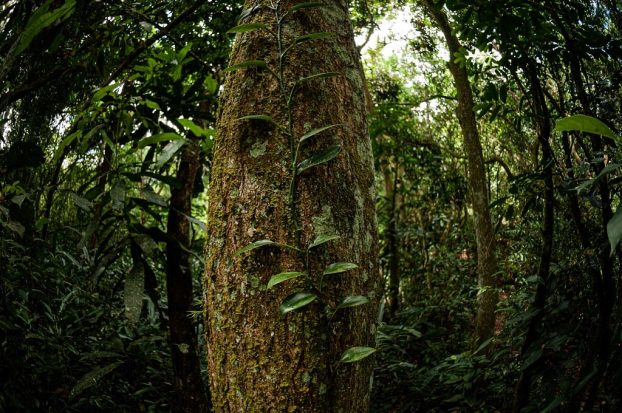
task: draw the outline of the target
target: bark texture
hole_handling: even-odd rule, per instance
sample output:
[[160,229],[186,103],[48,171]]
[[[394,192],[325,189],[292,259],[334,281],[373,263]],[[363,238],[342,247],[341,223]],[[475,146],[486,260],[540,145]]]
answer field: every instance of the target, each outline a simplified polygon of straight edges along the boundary
[[478,344],[494,335],[495,323],[495,311],[498,300],[495,275],[498,271],[498,264],[496,258],[496,243],[488,206],[489,202],[487,183],[481,144],[478,132],[474,109],[473,96],[467,71],[465,67],[455,62],[454,57],[456,53],[460,53],[461,45],[458,38],[452,31],[448,18],[443,11],[438,9],[431,0],[423,0],[426,8],[441,30],[446,40],[450,54],[448,65],[456,86],[458,103],[457,114],[462,131],[468,167],[468,185],[472,204],[475,235],[477,246],[478,285],[481,290],[479,294],[479,302],[476,318],[475,334]]
[[[297,37],[314,32],[333,32],[334,38],[303,42],[292,49],[285,62],[283,73],[286,87],[290,87],[300,78],[324,72],[341,72],[339,76],[304,81],[293,96],[292,115],[294,135],[299,137],[309,130],[333,124],[342,124],[311,139],[302,146],[300,161],[336,143],[343,148],[335,159],[301,173],[296,180],[295,214],[297,225],[292,225],[289,202],[292,156],[288,138],[270,122],[238,119],[244,115],[268,114],[280,125],[287,126],[288,118],[278,83],[268,70],[253,68],[237,70],[227,76],[219,117],[210,188],[206,253],[206,336],[211,393],[215,412],[363,412],[368,411],[372,357],[351,365],[339,363],[341,353],[352,346],[373,346],[380,283],[378,269],[372,152],[366,124],[364,81],[349,19],[347,0],[326,0],[326,7],[302,9],[287,16],[281,28],[285,47]],[[338,234],[341,238],[314,249],[309,258],[309,272],[316,282],[325,266],[333,262],[354,262],[359,268],[324,279],[322,295],[326,304],[334,306],[346,295],[365,295],[372,301],[367,305],[341,310],[329,321],[321,304],[317,302],[283,317],[279,317],[278,308],[285,297],[303,287],[301,279],[289,280],[267,291],[266,285],[271,276],[282,271],[303,271],[305,258],[298,253],[273,247],[258,248],[246,254],[235,255],[236,251],[254,241],[266,239],[281,243],[306,246],[317,236]],[[277,70],[278,49],[274,37],[265,29],[237,35],[230,64],[257,59],[265,60],[269,68]],[[264,22],[276,33],[274,14],[267,6],[275,2],[285,11],[301,1],[246,1],[245,9],[254,11],[241,23]]]
[[200,149],[197,143],[198,138],[191,134],[188,144],[184,147],[176,176],[180,186],[171,188],[171,201],[167,225],[167,234],[170,238],[167,244],[166,283],[167,287],[170,339],[174,372],[174,386],[177,398],[173,411],[183,413],[205,412],[210,410],[210,401],[201,377],[200,362],[197,351],[197,335],[195,322],[190,316],[193,304],[193,277],[189,254],[190,244],[190,225],[187,217],[191,215],[191,203],[195,179],[200,167]]

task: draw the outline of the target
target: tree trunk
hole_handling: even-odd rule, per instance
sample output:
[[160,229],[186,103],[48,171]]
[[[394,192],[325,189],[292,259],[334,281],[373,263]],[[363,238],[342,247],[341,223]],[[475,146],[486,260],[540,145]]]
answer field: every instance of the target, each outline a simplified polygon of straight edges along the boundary
[[384,175],[385,193],[388,202],[389,202],[385,244],[384,252],[384,256],[388,257],[388,270],[389,280],[388,289],[389,319],[393,319],[399,308],[399,287],[400,283],[399,262],[399,248],[397,234],[397,221],[398,217],[397,210],[397,194],[399,175],[399,165],[395,159],[393,174],[390,164],[381,166]]
[[[531,311],[535,314],[530,320],[524,342],[521,351],[521,356],[525,358],[530,350],[532,350],[541,334],[539,328],[544,316],[545,307],[548,291],[554,236],[554,211],[553,152],[550,145],[551,125],[550,115],[534,62],[529,62],[526,69],[528,73],[535,117],[537,134],[542,148],[544,169],[544,183],[543,240],[538,272],[538,283]],[[540,364],[538,360],[524,367],[515,387],[513,406],[512,412],[519,413],[528,403],[533,375]]]
[[431,0],[425,0],[424,3],[428,12],[436,22],[443,33],[447,43],[450,57],[448,65],[456,86],[458,103],[457,113],[463,136],[465,153],[467,157],[468,171],[468,185],[472,204],[477,253],[478,283],[480,290],[478,297],[479,301],[476,318],[475,333],[477,343],[481,343],[494,335],[495,323],[495,310],[498,299],[495,276],[498,271],[498,265],[495,254],[496,250],[496,243],[488,207],[489,202],[483,156],[475,117],[473,97],[466,69],[463,65],[455,62],[455,55],[460,53],[461,45],[458,39],[452,31],[449,21],[444,12],[436,7]]
[[[245,23],[265,23],[269,28],[238,34],[232,53],[232,64],[262,59],[268,68],[249,67],[234,71],[227,77],[221,104],[210,187],[206,257],[206,334],[211,392],[216,412],[367,412],[370,393],[371,358],[353,364],[339,363],[341,353],[353,346],[373,346],[380,282],[377,260],[377,244],[372,153],[366,125],[364,83],[345,0],[324,1],[326,7],[311,7],[292,12],[290,8],[301,1],[246,1]],[[312,290],[319,298],[305,308],[279,316],[279,306],[292,292]],[[295,175],[301,169],[294,164],[336,144],[342,148],[335,158]],[[371,301],[365,305],[337,310],[331,318],[330,311],[347,295],[365,295]],[[249,243],[267,239],[299,248],[301,252],[271,245],[241,254],[235,252]],[[308,274],[267,289],[266,284],[274,273],[304,271]],[[359,268],[322,278],[324,267],[334,262],[354,262]],[[300,41],[281,61],[282,52],[300,36],[330,32],[335,37]],[[305,141],[296,157],[298,141],[305,132],[330,125],[338,125]],[[299,78],[335,71],[339,74],[299,82],[289,105],[287,101],[292,87]],[[339,235],[340,238],[307,251],[307,246],[319,236]],[[238,119],[248,115],[269,115],[276,124],[260,119]]]
[[187,217],[191,215],[191,202],[195,178],[200,167],[200,150],[197,137],[190,133],[189,143],[184,147],[176,177],[181,186],[171,188],[171,199],[167,225],[167,234],[170,238],[166,247],[167,260],[166,265],[166,279],[169,313],[170,341],[174,374],[174,386],[178,400],[173,411],[187,413],[208,411],[210,407],[209,397],[201,377],[200,362],[197,352],[197,335],[195,322],[190,316],[193,304],[193,275],[188,251],[190,247],[190,225]]

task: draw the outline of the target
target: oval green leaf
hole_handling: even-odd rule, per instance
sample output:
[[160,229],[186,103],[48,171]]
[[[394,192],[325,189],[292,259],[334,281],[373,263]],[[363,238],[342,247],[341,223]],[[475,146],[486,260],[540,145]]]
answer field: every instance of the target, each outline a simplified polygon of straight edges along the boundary
[[339,239],[341,237],[338,235],[319,235],[319,236],[315,238],[315,239],[310,246],[309,244],[308,250],[316,247],[333,240]]
[[617,141],[622,139],[616,134],[605,124],[601,121],[593,117],[585,115],[575,115],[568,117],[556,121],[555,130],[560,132],[567,131],[578,131],[590,133],[607,137]]
[[313,167],[327,162],[333,159],[338,155],[342,148],[338,145],[335,145],[328,148],[322,152],[318,153],[303,161],[298,164],[297,169],[297,174],[304,172],[304,171]]
[[611,255],[613,255],[618,245],[622,239],[622,207],[619,207],[614,215],[607,224],[607,233],[608,237],[611,247]]
[[354,307],[362,305],[369,303],[369,299],[367,297],[363,296],[346,296],[342,301],[337,307],[337,309],[347,308]]
[[301,308],[311,303],[317,299],[317,296],[314,294],[306,292],[299,292],[291,295],[286,298],[279,307],[279,311],[282,316],[290,312]]
[[328,130],[337,126],[341,126],[343,124],[335,124],[331,125],[315,129],[312,130],[304,134],[299,140],[300,144],[301,143],[314,136],[324,131]]
[[171,132],[165,132],[167,133],[162,133],[151,136],[143,139],[138,142],[138,148],[143,148],[146,146],[161,142],[167,141],[171,141],[185,139],[181,135]]
[[227,31],[228,34],[243,33],[253,31],[259,29],[264,29],[268,27],[265,24],[261,23],[249,23],[247,24],[243,24],[236,26],[232,28]]
[[248,60],[250,61],[245,61],[228,67],[223,71],[226,72],[230,72],[241,69],[248,68],[256,67],[258,68],[262,68],[266,67],[266,62],[262,60]]
[[367,347],[352,347],[343,353],[341,357],[340,362],[345,363],[350,363],[359,361],[367,357],[377,351],[375,348]]
[[278,244],[273,241],[265,239],[253,242],[245,246],[238,250],[234,253],[234,256],[237,256],[247,252],[261,247],[268,246],[275,246]]
[[280,273],[272,276],[269,281],[267,285],[267,289],[271,289],[274,286],[290,279],[296,278],[302,275],[306,274],[302,272],[282,272]]
[[358,268],[357,264],[346,262],[336,262],[338,263],[333,263],[326,267],[326,268],[323,273],[323,275],[329,275],[333,274],[342,273],[352,269]]

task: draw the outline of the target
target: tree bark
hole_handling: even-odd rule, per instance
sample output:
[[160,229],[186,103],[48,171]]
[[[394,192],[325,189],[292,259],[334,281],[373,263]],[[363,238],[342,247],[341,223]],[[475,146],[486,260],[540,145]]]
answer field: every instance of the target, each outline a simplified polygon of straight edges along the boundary
[[[282,51],[299,36],[321,32],[335,33],[335,37],[302,42],[290,50],[282,66],[283,83],[274,78],[279,72],[279,44],[267,29],[238,34],[232,51],[231,64],[263,59],[270,70],[252,67],[231,72],[225,81],[211,176],[206,253],[206,335],[211,392],[216,412],[364,412],[369,409],[371,358],[352,364],[339,363],[341,353],[353,346],[373,346],[380,282],[377,260],[377,243],[372,152],[366,124],[364,82],[345,0],[324,1],[325,7],[304,9],[288,14],[278,28],[270,5],[276,5],[281,16],[301,1],[247,1],[245,7],[251,13],[241,23],[265,23],[273,34],[282,36]],[[299,161],[332,145],[341,145],[341,151],[334,159],[299,174],[291,186],[294,160],[292,146],[308,130],[340,124],[303,143]],[[234,253],[251,242],[264,239],[300,247],[303,251],[318,236],[338,234],[340,238],[313,249],[309,255],[283,248],[263,247],[238,256]],[[311,283],[323,299],[279,318],[279,305],[290,293],[308,288]],[[337,311],[332,318],[325,313],[348,295],[366,295],[371,303]],[[337,72],[341,75],[300,82],[288,112],[282,90],[291,88],[299,78],[327,72]],[[289,280],[268,290],[265,283],[277,272],[306,270],[310,276]],[[353,262],[358,268],[320,280],[323,269],[332,262]],[[281,128],[267,121],[238,119],[251,114],[269,115]]]
[[167,225],[167,234],[170,239],[167,243],[166,282],[167,287],[170,339],[174,376],[174,386],[178,400],[173,411],[186,413],[210,411],[209,395],[201,377],[200,362],[197,351],[197,334],[195,322],[190,316],[193,305],[193,275],[188,251],[190,247],[190,225],[187,217],[191,215],[191,202],[195,178],[200,167],[200,150],[197,137],[190,133],[189,142],[183,150],[176,177],[181,186],[171,188],[171,199]]
[[496,243],[489,210],[489,197],[486,184],[486,176],[482,151],[475,115],[473,96],[466,68],[462,65],[455,62],[455,55],[461,53],[461,45],[459,39],[452,31],[450,23],[446,15],[442,10],[437,8],[431,0],[424,0],[425,9],[435,21],[443,33],[447,43],[450,57],[448,63],[449,69],[453,77],[457,93],[458,104],[457,113],[463,136],[463,146],[467,157],[468,173],[468,185],[472,204],[474,225],[477,248],[478,287],[480,288],[475,326],[475,335],[477,343],[481,343],[494,335],[496,315],[495,311],[498,300],[497,286],[495,275],[498,271],[498,264],[496,258]]

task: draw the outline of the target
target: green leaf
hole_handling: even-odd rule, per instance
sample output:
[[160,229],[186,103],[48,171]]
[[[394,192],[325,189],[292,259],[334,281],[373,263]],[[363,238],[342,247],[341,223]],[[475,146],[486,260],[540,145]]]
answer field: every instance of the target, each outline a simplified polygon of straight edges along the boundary
[[350,363],[359,361],[367,357],[377,351],[375,348],[367,347],[351,347],[343,353],[341,357],[340,362],[345,363]]
[[236,26],[232,28],[227,31],[228,34],[243,33],[253,31],[259,29],[264,29],[268,27],[265,24],[261,23],[249,23],[247,24],[243,24]]
[[280,314],[284,315],[290,312],[301,308],[311,303],[317,299],[317,296],[314,294],[306,292],[299,292],[291,295],[286,298],[282,303],[279,308]]
[[115,83],[110,85],[102,87],[95,92],[92,98],[92,101],[95,102],[101,101],[103,97],[116,88],[121,84],[119,83]]
[[316,247],[333,240],[338,239],[341,237],[338,235],[318,235],[312,243],[308,248],[309,250]]
[[176,133],[170,132],[167,132],[158,134],[145,138],[141,139],[138,143],[138,148],[143,148],[146,146],[166,141],[183,140],[184,138],[180,135]]
[[82,132],[80,131],[76,131],[67,136],[61,143],[56,151],[54,155],[53,163],[56,163],[64,151],[66,147],[72,143],[75,139],[80,137],[82,136]]
[[267,289],[269,289],[276,285],[281,283],[287,280],[299,277],[300,276],[306,274],[303,272],[282,272],[273,276],[272,276],[267,285]]
[[555,130],[560,132],[567,131],[578,131],[590,133],[607,137],[617,141],[622,139],[614,133],[608,126],[601,121],[593,117],[585,115],[575,115],[568,117],[556,121]]
[[82,209],[86,211],[90,211],[93,205],[90,201],[80,196],[74,192],[72,192],[71,195],[75,204],[76,205]]
[[322,72],[324,73],[320,73],[301,78],[296,82],[298,83],[302,83],[311,80],[339,76],[343,74],[339,72]]
[[354,307],[357,306],[363,305],[369,303],[369,299],[367,297],[363,296],[348,296],[343,299],[341,303],[338,304],[337,309]]
[[144,99],[144,104],[149,108],[156,110],[161,110],[161,108],[158,103],[148,99]]
[[265,121],[273,123],[275,123],[272,117],[268,115],[254,114],[256,115],[249,115],[238,118],[235,120],[258,120]]
[[138,323],[142,309],[144,285],[144,269],[143,264],[139,261],[134,263],[134,265],[125,277],[124,284],[124,291],[123,296],[125,315],[130,323]]
[[69,395],[69,399],[73,399],[79,395],[85,390],[98,383],[97,381],[111,372],[123,363],[122,361],[119,361],[108,365],[94,370],[84,375],[76,384],[72,389]]
[[318,153],[303,161],[298,164],[297,169],[297,174],[300,174],[306,170],[313,167],[327,162],[333,159],[338,155],[342,148],[338,145],[335,145],[328,148],[322,152]]
[[331,125],[315,129],[312,130],[304,134],[299,140],[300,144],[301,143],[314,136],[324,131],[328,130],[337,126],[341,126],[343,124],[335,124]]
[[613,255],[618,245],[622,239],[622,206],[617,209],[617,210],[613,217],[609,221],[607,224],[607,233],[608,237],[611,247],[611,255]]
[[226,72],[230,72],[241,69],[248,68],[256,67],[259,68],[265,68],[266,66],[266,62],[262,60],[248,60],[250,61],[245,61],[228,67],[223,71]]
[[54,10],[48,11],[50,2],[46,2],[35,10],[28,21],[24,30],[21,34],[18,45],[15,50],[15,54],[18,55],[22,53],[31,43],[38,34],[46,28],[58,22],[62,22],[72,15],[75,9],[76,1],[74,0],[66,0],[64,4]]
[[23,238],[25,231],[25,227],[20,223],[16,221],[9,221],[5,224],[10,230],[16,233],[21,237],[19,238]]
[[335,33],[329,32],[315,32],[317,33],[312,33],[300,36],[295,39],[295,43],[298,44],[307,41],[314,40],[318,40],[330,38],[334,38],[336,36]]
[[327,7],[327,4],[322,3],[318,2],[303,2],[305,3],[300,3],[293,6],[290,10],[292,13],[302,9],[315,8],[323,7]]
[[158,169],[165,165],[174,155],[177,151],[187,143],[185,139],[183,140],[177,140],[169,142],[162,150],[159,154],[155,163],[155,167]]
[[203,136],[206,137],[210,134],[210,130],[202,127],[196,124],[196,123],[189,119],[183,119],[181,118],[176,120],[183,126],[191,131],[195,136],[199,137]]
[[117,181],[111,189],[110,191],[110,195],[112,202],[112,208],[116,210],[122,210],[124,205],[126,192],[125,191],[125,187],[122,181]]
[[347,271],[349,270],[358,268],[357,264],[346,262],[336,262],[338,263],[333,263],[327,266],[323,273],[323,275],[328,275],[346,272]]
[[275,246],[279,245],[275,242],[270,240],[264,239],[265,240],[261,240],[253,242],[238,250],[234,253],[234,256],[237,256],[247,252],[261,247],[268,246]]

